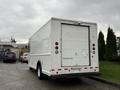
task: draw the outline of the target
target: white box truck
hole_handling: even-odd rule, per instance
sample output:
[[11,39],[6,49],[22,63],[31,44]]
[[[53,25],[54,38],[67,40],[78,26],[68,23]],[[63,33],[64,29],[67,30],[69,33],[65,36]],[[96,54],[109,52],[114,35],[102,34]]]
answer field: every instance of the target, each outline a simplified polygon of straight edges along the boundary
[[90,75],[98,75],[99,73],[98,51],[97,36],[97,25],[96,23],[92,23],[79,21],[68,20],[56,18],[52,18],[43,26],[29,39],[30,49],[29,62],[28,60],[29,67],[30,69],[34,69],[37,70],[37,74],[39,79],[43,79],[44,75],[45,74],[52,77],[65,77],[69,78],[72,77],[76,77]]

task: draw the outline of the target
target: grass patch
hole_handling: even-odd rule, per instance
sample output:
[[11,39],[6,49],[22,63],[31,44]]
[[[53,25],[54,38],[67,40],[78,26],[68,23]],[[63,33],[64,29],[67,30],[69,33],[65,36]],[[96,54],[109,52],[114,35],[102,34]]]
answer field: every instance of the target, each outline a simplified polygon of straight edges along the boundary
[[109,80],[113,82],[116,82],[120,84],[120,62],[114,62],[104,61],[100,61],[100,67],[101,77],[105,79]]

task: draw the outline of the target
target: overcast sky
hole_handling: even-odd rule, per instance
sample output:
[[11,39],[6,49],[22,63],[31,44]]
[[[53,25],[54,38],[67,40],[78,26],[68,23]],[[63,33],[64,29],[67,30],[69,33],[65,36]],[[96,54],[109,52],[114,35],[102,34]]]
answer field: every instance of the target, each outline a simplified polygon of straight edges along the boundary
[[107,28],[109,25],[113,28],[116,35],[119,36],[120,34],[120,1],[118,0],[0,0],[0,39],[2,40],[6,40],[10,39],[11,36],[15,37],[18,42],[26,42],[30,36],[40,28],[43,24],[51,18],[49,17],[56,17],[68,19],[84,21],[94,22],[98,23],[98,30],[102,30],[106,36]]

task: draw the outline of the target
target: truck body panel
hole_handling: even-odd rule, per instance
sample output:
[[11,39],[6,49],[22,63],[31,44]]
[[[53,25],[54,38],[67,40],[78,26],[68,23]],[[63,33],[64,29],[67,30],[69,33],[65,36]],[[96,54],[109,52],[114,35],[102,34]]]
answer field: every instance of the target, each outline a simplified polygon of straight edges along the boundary
[[93,23],[92,23],[77,21],[68,20],[55,18],[52,18],[32,36],[29,41],[30,43],[30,49],[29,62],[28,60],[29,67],[35,68],[36,70],[38,61],[41,62],[42,68],[42,72],[47,75],[49,76],[53,76],[67,74],[73,74],[82,73],[80,74],[89,73],[95,73],[99,72],[98,54],[97,39],[97,24]]

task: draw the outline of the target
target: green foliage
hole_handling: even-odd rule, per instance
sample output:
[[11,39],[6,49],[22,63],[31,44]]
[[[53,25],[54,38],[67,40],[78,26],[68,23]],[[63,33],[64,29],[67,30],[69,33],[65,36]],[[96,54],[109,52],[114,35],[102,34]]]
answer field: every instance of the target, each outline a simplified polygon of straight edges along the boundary
[[112,81],[116,83],[120,83],[120,69],[119,71],[120,67],[120,63],[118,62],[114,62],[104,61],[100,61],[100,69],[101,77],[107,80],[108,80]]
[[105,45],[104,36],[101,30],[99,33],[98,40],[98,44],[99,56],[99,60],[104,60],[105,58],[104,59],[105,55]]
[[18,51],[20,52],[20,56],[24,54],[22,53],[28,52],[28,49],[24,48],[22,48]]
[[120,56],[116,56],[118,55],[111,57],[111,59],[109,60],[116,62],[120,62]]
[[117,54],[117,50],[116,41],[116,37],[113,31],[114,30],[109,27],[108,30],[106,42],[106,58],[107,60],[111,60],[113,56],[116,56]]

